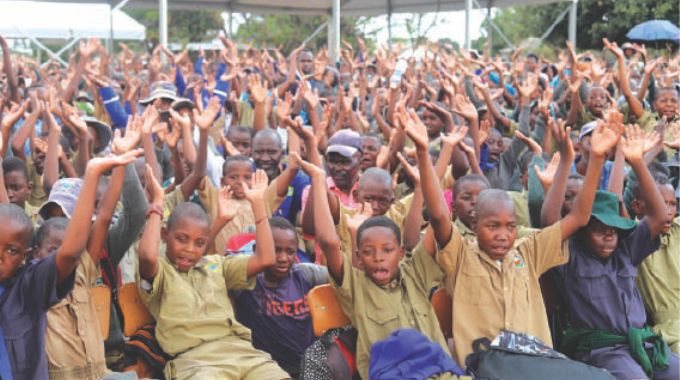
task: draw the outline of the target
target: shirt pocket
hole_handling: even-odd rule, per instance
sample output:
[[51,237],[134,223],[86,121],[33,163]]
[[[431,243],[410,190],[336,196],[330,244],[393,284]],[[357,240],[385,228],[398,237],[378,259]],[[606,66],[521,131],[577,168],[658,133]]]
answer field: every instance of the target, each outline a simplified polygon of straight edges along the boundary
[[457,280],[458,284],[456,293],[453,297],[460,296],[464,303],[477,306],[492,306],[493,288],[488,275],[480,266],[478,269],[474,268],[467,268],[461,272],[460,278]]
[[31,321],[26,320],[19,323],[13,323],[12,329],[3,329],[4,337],[7,351],[10,357],[10,361],[15,371],[15,378],[22,378],[22,374],[27,374],[31,367],[38,363],[31,363],[30,359],[40,357],[30,348],[37,343],[35,333],[40,328],[31,328]]
[[611,283],[605,272],[596,268],[580,268],[577,274],[578,280],[577,284],[578,290],[582,297],[591,300],[606,300],[611,293],[610,290]]

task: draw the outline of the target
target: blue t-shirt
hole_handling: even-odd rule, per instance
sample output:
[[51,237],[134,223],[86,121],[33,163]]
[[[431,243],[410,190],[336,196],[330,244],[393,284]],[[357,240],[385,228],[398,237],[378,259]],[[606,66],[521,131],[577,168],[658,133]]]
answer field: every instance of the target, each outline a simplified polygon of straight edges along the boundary
[[310,184],[310,178],[306,174],[299,170],[297,174],[293,179],[288,189],[288,193],[277,210],[272,215],[282,217],[290,221],[294,226],[296,223],[296,217],[302,206],[302,195],[304,188]]
[[230,293],[234,298],[238,321],[252,330],[252,339],[254,347],[268,352],[277,363],[292,376],[296,377],[299,370],[300,362],[305,350],[314,342],[315,338],[306,298],[308,291],[318,285],[329,282],[326,268],[313,264],[296,264],[291,268],[289,276],[274,288],[266,286],[263,272],[257,275],[254,290],[234,291]]
[[0,322],[4,335],[4,343],[7,349],[14,379],[48,379],[48,374],[47,360],[45,348],[46,314],[49,308],[55,304],[72,290],[75,277],[74,272],[61,286],[57,287],[57,272],[55,255],[53,254],[43,259],[31,261],[18,270],[12,278],[3,284],[5,291],[0,299]]

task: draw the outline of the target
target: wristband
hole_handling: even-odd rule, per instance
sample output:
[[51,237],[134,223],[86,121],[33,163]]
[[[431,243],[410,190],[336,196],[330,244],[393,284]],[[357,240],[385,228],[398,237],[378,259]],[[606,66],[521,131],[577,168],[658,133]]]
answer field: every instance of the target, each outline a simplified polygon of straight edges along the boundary
[[153,203],[149,205],[149,208],[146,214],[146,219],[149,219],[152,214],[157,214],[161,219],[162,220],[164,216],[163,208],[160,204]]

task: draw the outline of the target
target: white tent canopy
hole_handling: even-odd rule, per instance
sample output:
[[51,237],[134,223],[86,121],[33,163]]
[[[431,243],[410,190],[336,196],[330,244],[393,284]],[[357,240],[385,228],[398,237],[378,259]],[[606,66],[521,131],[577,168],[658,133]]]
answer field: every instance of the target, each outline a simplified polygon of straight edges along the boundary
[[[92,37],[105,39],[110,38],[111,29],[113,29],[113,38],[124,40],[143,40],[145,36],[145,27],[121,11],[115,9],[111,18],[111,8],[106,4],[38,3],[26,1],[10,1],[8,2],[0,2],[0,34],[7,38],[61,39],[66,40],[74,38],[88,38]],[[109,25],[112,20],[113,26]]]

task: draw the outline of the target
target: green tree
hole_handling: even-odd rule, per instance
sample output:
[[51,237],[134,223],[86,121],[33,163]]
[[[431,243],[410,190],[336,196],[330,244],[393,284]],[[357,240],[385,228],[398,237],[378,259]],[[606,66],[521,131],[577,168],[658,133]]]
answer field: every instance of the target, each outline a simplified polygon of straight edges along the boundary
[[[239,42],[251,43],[255,46],[281,47],[283,54],[291,51],[314,32],[329,17],[323,16],[305,16],[280,14],[263,16],[245,15],[245,22],[239,27],[235,37]],[[366,22],[366,18],[342,17],[341,22],[341,37],[343,41],[348,41],[356,48],[356,37],[362,37],[361,26]],[[327,28],[324,27],[318,35],[309,41],[308,46],[316,51],[327,44]]]
[[[224,26],[224,22],[219,11],[195,10],[179,10],[168,12],[168,38],[169,42],[177,42],[181,44],[211,40]],[[149,45],[154,46],[159,42],[159,15],[157,10],[148,10],[132,9],[126,11],[130,16],[142,24],[146,27],[146,38]]]
[[[680,5],[677,0],[580,0],[578,4],[577,31],[577,45],[579,49],[602,49],[601,39],[605,37],[620,43],[626,40],[625,34],[634,26],[642,22],[652,19],[665,19],[677,23]],[[504,9],[497,12],[493,18],[494,23],[499,27],[513,44],[518,45],[522,40],[532,37],[540,37],[556,19],[570,4],[562,2],[554,4],[519,6]],[[568,36],[568,15],[554,29],[544,42],[558,46],[563,46]],[[494,52],[507,47],[505,42],[494,29],[492,49]],[[487,40],[485,35],[473,43],[476,48],[481,48]],[[487,26],[486,21],[482,27],[486,30]]]

